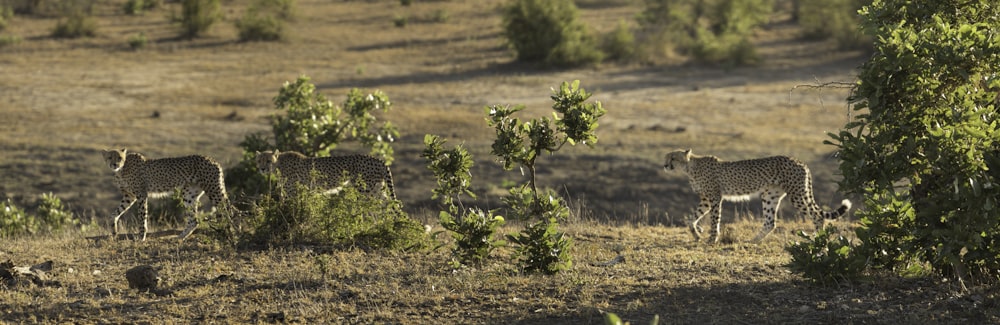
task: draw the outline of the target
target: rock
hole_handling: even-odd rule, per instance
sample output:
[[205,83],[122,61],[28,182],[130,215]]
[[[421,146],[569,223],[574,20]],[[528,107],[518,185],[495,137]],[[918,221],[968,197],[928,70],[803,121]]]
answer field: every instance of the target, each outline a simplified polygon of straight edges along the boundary
[[145,291],[155,290],[161,280],[156,269],[149,265],[140,265],[127,270],[125,274],[127,280],[129,284],[129,288],[137,289]]

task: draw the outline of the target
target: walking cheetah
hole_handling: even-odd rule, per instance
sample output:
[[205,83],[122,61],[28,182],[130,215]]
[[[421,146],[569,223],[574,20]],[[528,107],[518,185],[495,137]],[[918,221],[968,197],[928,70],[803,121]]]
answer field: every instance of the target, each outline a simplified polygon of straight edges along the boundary
[[277,171],[283,179],[281,183],[285,190],[294,193],[295,188],[294,184],[312,184],[314,170],[319,174],[318,186],[335,192],[352,180],[343,180],[345,171],[354,177],[360,176],[365,184],[358,190],[373,195],[378,191],[385,195],[382,191],[383,185],[388,191],[388,199],[396,200],[391,172],[383,160],[372,156],[359,154],[343,156],[320,157],[310,158],[296,152],[280,152],[276,150],[272,151],[257,152],[256,161],[260,172],[266,175]]
[[139,207],[137,214],[143,217],[142,237],[145,241],[148,230],[148,217],[147,198],[161,196],[179,187],[183,192],[183,202],[188,211],[186,227],[179,236],[182,240],[189,236],[197,227],[198,223],[196,216],[199,200],[206,192],[215,210],[229,210],[229,203],[224,185],[222,169],[219,164],[210,158],[198,155],[156,159],[148,159],[139,153],[129,152],[124,149],[102,150],[103,159],[115,173],[115,182],[123,195],[121,203],[114,213],[114,236],[119,233],[119,218],[138,200]]
[[689,176],[691,185],[700,198],[696,217],[690,228],[696,239],[700,238],[701,229],[697,223],[705,216],[711,214],[713,224],[709,238],[709,242],[717,242],[719,237],[722,200],[747,201],[752,194],[759,194],[763,203],[764,227],[752,241],[759,242],[775,228],[775,215],[785,194],[791,194],[792,203],[800,213],[813,219],[817,229],[821,229],[827,219],[835,219],[845,214],[851,207],[851,202],[845,199],[836,211],[823,211],[814,201],[811,174],[807,166],[794,158],[782,156],[736,161],[722,161],[714,156],[698,156],[691,153],[691,149],[674,151],[666,154],[665,170],[681,169]]

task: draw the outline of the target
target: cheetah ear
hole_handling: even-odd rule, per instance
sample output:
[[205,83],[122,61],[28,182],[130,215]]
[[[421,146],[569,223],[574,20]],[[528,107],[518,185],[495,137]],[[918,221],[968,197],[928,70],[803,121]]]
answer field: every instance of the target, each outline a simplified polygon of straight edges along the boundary
[[127,150],[126,148],[122,148],[121,151],[123,155],[127,155]]
[[686,149],[685,151],[685,155],[688,156],[689,156],[693,153],[690,151],[692,151],[691,149]]

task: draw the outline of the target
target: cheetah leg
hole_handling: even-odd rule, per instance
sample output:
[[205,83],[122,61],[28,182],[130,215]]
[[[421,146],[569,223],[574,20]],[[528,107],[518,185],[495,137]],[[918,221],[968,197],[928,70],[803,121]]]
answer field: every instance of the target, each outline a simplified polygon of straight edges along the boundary
[[752,242],[757,243],[761,242],[766,236],[772,232],[775,227],[775,222],[780,204],[781,201],[787,194],[777,189],[766,189],[760,194],[763,207],[762,212],[764,218],[763,227],[757,235],[753,238]]
[[713,204],[709,213],[712,217],[712,225],[710,230],[709,243],[718,243],[720,237],[721,225],[721,216],[722,212],[721,207],[723,200],[719,199],[717,203]]
[[112,235],[113,239],[116,238],[119,233],[119,221],[122,216],[134,203],[137,199],[133,196],[125,194],[120,204],[114,213],[113,222],[113,226],[114,226]]
[[145,241],[148,231],[148,199],[145,195],[138,198],[138,209],[139,209],[138,213],[142,218],[142,241]]
[[697,212],[697,216],[692,222],[689,229],[694,237],[695,241],[699,241],[701,238],[702,228],[698,225],[701,220],[707,215],[711,212],[712,200],[701,196]]
[[184,204],[188,215],[185,229],[181,233],[179,236],[180,241],[186,239],[198,226],[197,214],[199,201],[204,192],[200,188],[194,187],[189,187],[184,189]]

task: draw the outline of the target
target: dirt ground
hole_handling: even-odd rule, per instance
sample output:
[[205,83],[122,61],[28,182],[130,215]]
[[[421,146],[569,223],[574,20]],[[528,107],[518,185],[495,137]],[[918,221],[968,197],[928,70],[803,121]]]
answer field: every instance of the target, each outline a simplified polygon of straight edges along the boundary
[[[229,167],[241,159],[238,144],[246,134],[268,130],[266,117],[275,112],[270,101],[283,83],[306,74],[334,103],[342,100],[350,88],[384,91],[395,104],[384,118],[399,126],[402,136],[394,145],[398,154],[393,169],[400,198],[414,214],[428,206],[433,179],[419,155],[424,133],[435,133],[470,149],[478,161],[473,174],[478,193],[495,193],[503,181],[524,181],[520,173],[502,171],[487,150],[493,136],[484,121],[484,106],[496,104],[526,104],[525,119],[550,114],[549,90],[564,81],[578,80],[609,110],[598,131],[600,141],[596,149],[572,148],[540,159],[539,182],[582,204],[598,219],[646,219],[666,223],[690,212],[694,197],[682,176],[662,172],[662,154],[676,148],[692,148],[695,152],[734,159],[773,155],[793,155],[809,163],[816,177],[817,198],[822,205],[837,204],[834,148],[821,143],[848,121],[844,90],[794,88],[829,81],[851,82],[853,69],[864,60],[860,52],[839,52],[822,42],[805,43],[798,39],[794,25],[777,21],[760,33],[758,42],[763,62],[760,66],[730,69],[682,64],[605,64],[590,69],[552,70],[515,62],[503,42],[497,8],[502,2],[441,1],[403,7],[393,1],[305,1],[297,2],[297,18],[289,27],[289,41],[270,43],[237,43],[232,21],[242,13],[239,1],[224,4],[224,19],[200,39],[179,41],[168,17],[175,4],[138,16],[124,16],[113,1],[97,1],[98,37],[72,40],[51,39],[47,36],[56,19],[14,17],[5,34],[19,35],[24,41],[0,50],[0,121],[0,171],[4,176],[0,193],[28,206],[39,193],[54,192],[79,214],[104,218],[113,209],[118,196],[98,155],[100,148],[125,147],[152,157],[207,154]],[[608,32],[620,19],[632,18],[641,8],[641,2],[624,0],[582,7],[581,17],[598,33]],[[126,40],[140,32],[150,39],[146,48],[130,51]],[[483,195],[480,205],[498,206],[497,195]],[[404,28],[393,27],[393,17],[412,17]],[[445,23],[421,19],[447,12]]]

